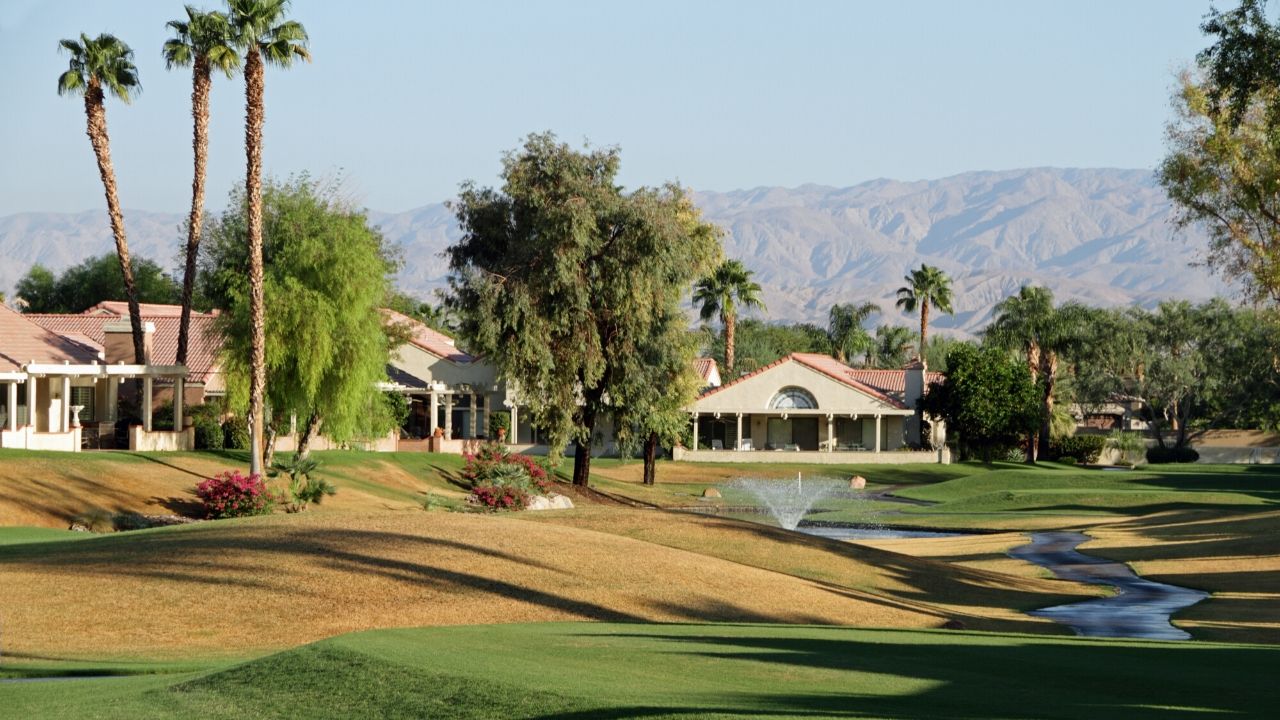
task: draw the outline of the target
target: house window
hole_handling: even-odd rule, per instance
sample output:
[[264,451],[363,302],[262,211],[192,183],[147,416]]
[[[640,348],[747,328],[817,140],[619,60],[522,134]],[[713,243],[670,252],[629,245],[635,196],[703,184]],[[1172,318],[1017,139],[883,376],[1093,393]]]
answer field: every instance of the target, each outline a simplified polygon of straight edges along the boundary
[[70,405],[75,406],[80,405],[84,408],[80,414],[80,418],[82,422],[88,422],[92,421],[96,418],[95,407],[95,387],[91,386],[71,386]]
[[781,389],[770,401],[769,407],[773,409],[817,409],[818,405],[813,395],[803,388],[792,386]]

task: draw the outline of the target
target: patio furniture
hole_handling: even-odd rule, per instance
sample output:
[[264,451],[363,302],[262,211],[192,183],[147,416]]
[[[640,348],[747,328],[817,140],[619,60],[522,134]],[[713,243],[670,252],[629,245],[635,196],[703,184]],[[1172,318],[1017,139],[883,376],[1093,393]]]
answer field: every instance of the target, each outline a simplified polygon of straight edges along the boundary
[[740,441],[737,449],[741,451],[754,451],[752,439],[744,439]]

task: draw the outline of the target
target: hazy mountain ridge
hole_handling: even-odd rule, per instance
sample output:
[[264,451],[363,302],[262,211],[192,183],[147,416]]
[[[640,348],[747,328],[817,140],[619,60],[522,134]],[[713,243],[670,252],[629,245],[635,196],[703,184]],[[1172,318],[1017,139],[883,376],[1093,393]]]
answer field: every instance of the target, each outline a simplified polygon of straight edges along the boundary
[[[941,267],[954,277],[956,315],[937,319],[937,326],[971,334],[988,321],[991,306],[1026,282],[1049,285],[1061,300],[1074,299],[1097,305],[1153,304],[1164,298],[1204,299],[1233,290],[1203,268],[1190,266],[1206,245],[1202,232],[1175,230],[1173,207],[1148,170],[1032,168],[1023,170],[966,173],[943,179],[909,182],[878,179],[843,189],[809,184],[794,188],[765,187],[727,192],[698,192],[693,196],[707,218],[724,228],[726,254],[743,259],[763,284],[769,319],[822,321],[834,302],[873,300],[893,316],[893,294],[908,269],[924,262]],[[0,288],[11,288],[35,261],[59,270],[84,258],[113,249],[104,211],[71,214],[27,213],[0,218]],[[371,221],[404,249],[401,288],[425,297],[445,283],[446,265],[440,254],[459,234],[453,215],[439,202],[402,213],[370,212]],[[125,216],[132,250],[175,267],[184,215],[129,211]]]

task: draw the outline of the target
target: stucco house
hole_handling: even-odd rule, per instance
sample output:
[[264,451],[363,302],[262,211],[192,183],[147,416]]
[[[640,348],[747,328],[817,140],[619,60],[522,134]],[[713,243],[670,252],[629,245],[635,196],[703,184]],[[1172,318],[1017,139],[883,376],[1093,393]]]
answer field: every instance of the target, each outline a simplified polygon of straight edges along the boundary
[[[799,462],[929,462],[938,460],[938,452],[909,449],[921,446],[921,426],[917,406],[930,384],[941,381],[941,373],[929,373],[923,363],[917,361],[900,370],[856,369],[823,354],[795,353],[732,381],[704,391],[690,409],[693,422],[692,448],[676,448],[674,458],[693,461],[740,462],[779,462],[778,452],[795,453],[784,459]],[[929,424],[929,446],[941,446],[943,428],[940,423]]]

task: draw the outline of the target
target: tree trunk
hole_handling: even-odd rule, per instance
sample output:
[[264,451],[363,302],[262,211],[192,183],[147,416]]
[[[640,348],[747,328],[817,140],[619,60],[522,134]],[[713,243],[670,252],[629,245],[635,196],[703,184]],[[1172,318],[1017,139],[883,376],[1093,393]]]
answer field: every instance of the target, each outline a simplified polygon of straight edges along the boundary
[[257,47],[250,47],[245,59],[246,105],[245,135],[246,139],[246,171],[247,235],[249,263],[251,352],[250,363],[249,409],[251,437],[251,472],[262,473],[261,459],[263,452],[265,379],[265,340],[261,171],[264,83],[263,62]]
[[1056,374],[1058,367],[1058,359],[1056,353],[1049,351],[1044,351],[1041,355],[1042,369],[1041,378],[1043,382],[1042,415],[1038,452],[1041,457],[1047,457],[1050,451],[1052,418],[1054,407],[1054,393],[1056,386]]
[[[1029,372],[1033,383],[1039,383],[1042,354],[1039,345],[1029,340],[1025,347]],[[1041,428],[1031,433],[1028,438],[1028,445],[1026,451],[1026,464],[1035,464],[1038,458],[1038,452],[1043,431],[1043,423]]]
[[203,216],[204,188],[206,173],[211,75],[207,57],[199,54],[194,62],[192,100],[194,168],[192,186],[192,200],[189,220],[182,297],[182,308],[175,362],[184,366],[187,361],[190,318]]
[[87,120],[87,133],[94,151],[105,194],[110,222],[125,288],[129,311],[136,364],[147,364],[144,337],[136,286],[133,274],[122,213],[119,204],[115,175],[111,159],[103,93],[99,81],[95,78],[91,78],[85,94],[85,109]]
[[576,486],[587,487],[589,483],[591,456],[591,442],[594,435],[594,430],[597,413],[597,405],[603,393],[599,389],[584,393],[584,404],[581,411],[581,424],[585,432],[586,441],[580,440],[575,441],[575,454],[572,484]]
[[651,432],[645,442],[644,451],[644,460],[643,483],[646,485],[654,485],[656,477],[656,458],[658,443],[658,436],[656,432]]
[[277,433],[275,425],[271,424],[265,428],[264,446],[262,460],[262,467],[269,469],[273,466],[274,460],[275,444]]
[[927,336],[929,309],[928,298],[922,298],[920,303],[921,311],[921,339],[920,348],[918,348],[917,356],[923,359],[925,348],[927,344]]
[[734,314],[730,313],[723,317],[724,326],[726,377],[725,382],[730,382],[734,378],[735,356],[735,344],[736,318]]
[[313,411],[308,420],[303,431],[298,440],[295,455],[295,460],[307,459],[310,453],[310,443],[313,438],[318,435],[319,430],[322,420],[318,412]]

